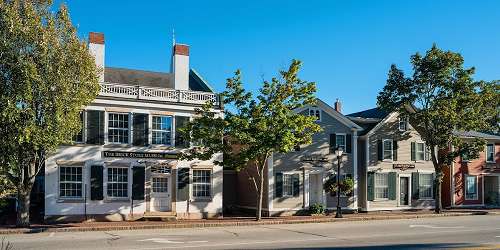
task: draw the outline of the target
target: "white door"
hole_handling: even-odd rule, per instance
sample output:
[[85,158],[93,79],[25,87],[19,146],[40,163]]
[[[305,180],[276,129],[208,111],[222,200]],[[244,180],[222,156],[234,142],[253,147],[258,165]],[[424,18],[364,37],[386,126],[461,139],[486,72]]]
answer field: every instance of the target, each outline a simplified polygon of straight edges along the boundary
[[153,175],[151,183],[152,183],[151,196],[152,211],[157,212],[164,212],[171,211],[171,194],[170,190],[171,188],[170,175],[162,174],[160,175]]
[[310,174],[309,177],[309,205],[312,205],[316,203],[322,203],[322,185],[323,187],[322,179],[320,174]]

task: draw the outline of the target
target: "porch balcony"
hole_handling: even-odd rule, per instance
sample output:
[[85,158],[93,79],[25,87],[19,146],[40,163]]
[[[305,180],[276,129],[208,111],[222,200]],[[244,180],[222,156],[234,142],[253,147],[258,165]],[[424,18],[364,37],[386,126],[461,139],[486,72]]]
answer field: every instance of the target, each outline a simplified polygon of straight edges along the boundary
[[220,102],[218,95],[210,92],[206,92],[187,90],[180,90],[165,88],[148,87],[133,85],[129,85],[105,82],[100,83],[100,96],[109,97],[114,97],[141,100],[149,100],[169,102],[202,105],[207,102],[212,102],[215,106],[219,106]]

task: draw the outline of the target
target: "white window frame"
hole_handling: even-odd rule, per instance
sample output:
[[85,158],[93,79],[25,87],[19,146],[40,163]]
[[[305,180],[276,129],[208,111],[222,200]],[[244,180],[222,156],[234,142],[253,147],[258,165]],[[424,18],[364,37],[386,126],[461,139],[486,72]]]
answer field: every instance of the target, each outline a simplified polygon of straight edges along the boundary
[[[113,112],[108,112],[107,115],[106,126],[107,124],[107,143],[112,144],[128,144],[132,141],[131,128],[131,114],[127,113]],[[110,117],[113,115],[123,115],[127,117],[127,124],[128,124],[127,128],[113,127],[110,126]],[[110,136],[110,132],[111,130],[115,130],[126,131],[127,137],[127,141],[125,142],[111,142],[109,136]]]
[[[398,123],[398,130],[401,131],[407,131],[408,129],[408,118],[407,116],[401,117],[400,115]],[[401,125],[404,124],[404,129],[401,128]]]
[[317,108],[309,108],[308,113],[309,116],[314,116],[316,117],[316,121],[321,121],[322,119],[322,114],[321,109]]
[[[465,200],[478,200],[478,186],[479,188],[478,180],[478,176],[476,175],[464,175],[465,177],[464,184],[465,187],[464,192]],[[469,177],[471,177],[475,179],[474,187],[475,191],[472,198],[471,199],[468,195],[468,181]]]
[[[174,117],[170,115],[151,115],[151,143],[152,145],[161,146],[173,146],[173,137],[174,125],[173,127],[174,121]],[[170,131],[166,130],[158,129],[154,129],[154,121],[153,121],[155,117],[160,117],[161,120],[164,117],[170,117],[171,124],[170,125]],[[170,132],[170,139],[169,137],[170,144],[158,144],[154,143],[154,133],[157,132],[161,132],[159,133],[166,132]]]
[[[111,200],[129,200],[131,196],[131,188],[130,186],[132,182],[131,179],[131,172],[129,167],[121,166],[106,166],[105,176],[102,177],[105,181],[106,186],[105,187],[105,192],[106,199]],[[109,181],[109,173],[110,169],[125,169],[127,172],[127,177],[126,188],[127,196],[110,196],[108,192],[110,187],[110,184],[117,183],[123,183],[125,182],[117,181]]]
[[[294,186],[293,185],[293,177],[294,173],[282,173],[282,179],[283,177],[282,186],[282,197],[293,197]],[[285,180],[289,179],[288,180],[288,181]],[[289,190],[286,189],[289,188]]]
[[[85,178],[84,167],[82,166],[74,166],[60,165],[62,166],[58,166],[58,186],[57,190],[58,192],[57,194],[60,199],[69,200],[80,200],[84,198],[86,192],[85,191],[85,187],[84,182]],[[64,181],[64,183],[73,184],[73,183],[82,185],[81,186],[81,196],[62,196],[61,193],[61,183],[63,183],[62,179],[61,178],[61,168],[80,168],[81,170],[81,181]]]
[[[434,187],[433,186],[434,181],[433,178],[433,173],[419,173],[419,200],[432,200],[433,198]],[[422,188],[427,188],[425,187],[430,187],[430,195],[428,196],[423,196],[421,192]],[[425,175],[430,176],[430,184],[423,184],[422,181],[422,176],[424,176]]]
[[[425,143],[420,141],[421,142],[415,142],[415,161],[425,161],[426,159],[426,145]],[[423,145],[423,151],[419,151],[418,148],[419,144]],[[418,155],[419,155],[420,152],[422,155],[422,159],[419,159]]]
[[[382,157],[383,161],[393,161],[394,157],[394,151],[393,153],[394,145],[394,141],[391,139],[383,139],[382,142]],[[391,155],[390,159],[386,159],[385,156],[385,150],[386,152],[385,143],[386,141],[390,141],[391,145],[390,155]]]
[[[376,201],[385,200],[389,200],[389,173],[375,173],[374,176],[374,200]],[[386,180],[387,184],[382,186],[378,185],[377,181],[377,177],[380,176],[384,176],[384,177]],[[380,193],[376,190],[381,188],[385,190],[383,191],[384,197],[378,197],[377,194]],[[387,194],[387,195],[385,198],[385,194]],[[385,191],[386,190],[388,191]]]
[[[489,163],[495,163],[495,156],[496,152],[495,151],[496,151],[495,144],[493,143],[488,143],[486,146],[486,151],[485,149],[486,155],[486,162]],[[489,153],[488,148],[489,146],[493,146],[493,151]],[[492,154],[492,160],[490,160],[488,159],[490,155],[490,153]]]
[[[346,134],[344,133],[337,133],[335,137],[335,148],[338,148],[338,146],[342,146],[343,150],[344,153],[346,150]],[[343,145],[339,145],[337,138],[339,136],[343,137],[344,141],[344,144]]]
[[[213,171],[212,169],[208,169],[202,168],[204,169],[192,169],[191,172],[191,195],[192,199],[197,200],[208,200],[212,199],[213,195]],[[209,173],[209,179],[211,179],[207,182],[204,182],[196,183],[194,179],[194,175],[195,171],[208,171]],[[195,193],[195,185],[209,185],[209,190],[208,188],[209,196],[196,196]]]

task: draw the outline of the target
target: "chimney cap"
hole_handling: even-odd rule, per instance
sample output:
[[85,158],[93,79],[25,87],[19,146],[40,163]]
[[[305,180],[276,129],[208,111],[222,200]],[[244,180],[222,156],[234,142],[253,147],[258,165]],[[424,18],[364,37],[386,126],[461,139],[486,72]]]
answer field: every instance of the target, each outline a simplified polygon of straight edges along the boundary
[[174,55],[182,55],[189,56],[189,45],[183,44],[175,44],[173,49],[174,51]]
[[89,43],[98,44],[104,44],[104,33],[96,32],[89,32]]

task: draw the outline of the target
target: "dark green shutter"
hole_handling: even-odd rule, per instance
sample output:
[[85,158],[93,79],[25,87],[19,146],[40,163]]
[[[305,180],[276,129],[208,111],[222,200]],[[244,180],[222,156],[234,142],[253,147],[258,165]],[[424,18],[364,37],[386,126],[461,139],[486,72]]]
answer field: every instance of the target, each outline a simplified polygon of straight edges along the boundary
[[292,175],[293,191],[293,196],[296,197],[300,196],[300,174],[294,174]]
[[419,199],[419,173],[417,172],[413,172],[412,175],[412,199]]
[[134,114],[133,115],[133,145],[138,146],[147,146],[148,144],[148,115],[146,114],[142,114],[136,113]]
[[416,161],[416,144],[415,142],[411,142],[411,161]]
[[388,177],[389,197],[390,200],[396,200],[396,191],[397,173],[395,172],[390,172],[388,175]]
[[283,197],[283,174],[281,173],[276,173],[275,176],[275,196],[278,197]]
[[330,148],[330,152],[334,152],[336,148],[336,134],[334,133],[332,134],[330,134],[329,142]]
[[133,167],[133,173],[132,192],[132,196],[133,200],[143,200],[146,198],[144,197],[145,191],[144,193],[145,185],[145,168],[136,166],[137,167]]
[[90,144],[104,144],[104,111],[88,110],[87,113],[87,143]]
[[103,166],[97,165],[92,165],[91,168],[90,185],[91,185],[90,189],[91,195],[90,194],[91,200],[103,200]]
[[189,186],[190,178],[189,173],[190,169],[188,168],[181,168],[177,170],[178,178],[178,184],[177,197],[177,201],[187,201],[189,198]]
[[189,145],[189,141],[184,138],[180,135],[179,129],[185,126],[189,121],[189,117],[181,116],[175,116],[175,146],[178,147],[188,147]]
[[82,143],[83,141],[83,131],[85,126],[84,121],[84,114],[85,110],[84,110],[79,113],[80,120],[79,120],[81,128],[78,134],[74,136],[73,141]]
[[397,161],[398,159],[398,141],[394,140],[393,141],[393,161]]
[[432,158],[431,157],[430,153],[431,153],[427,146],[427,144],[425,144],[425,160],[428,161]]
[[375,192],[374,188],[375,182],[375,173],[373,172],[368,172],[367,175],[367,200],[372,201],[374,200],[374,196],[375,196],[374,192]]
[[346,145],[346,153],[351,153],[352,149],[352,136],[351,134],[347,134],[345,140],[346,138],[346,143],[345,141]]
[[381,161],[383,160],[383,149],[382,140],[378,139],[380,140],[377,140],[377,150],[378,160]]

